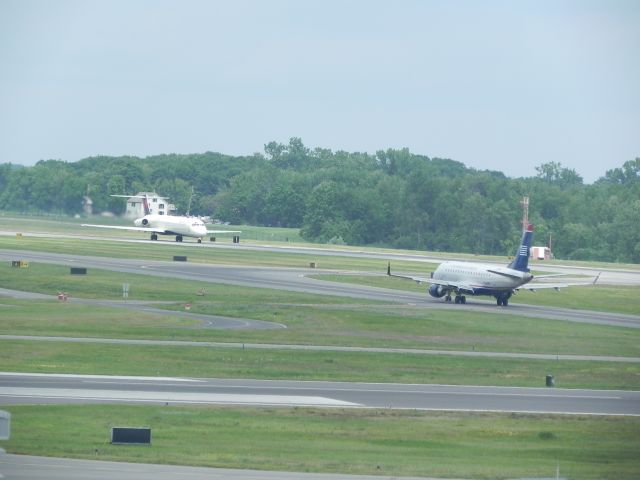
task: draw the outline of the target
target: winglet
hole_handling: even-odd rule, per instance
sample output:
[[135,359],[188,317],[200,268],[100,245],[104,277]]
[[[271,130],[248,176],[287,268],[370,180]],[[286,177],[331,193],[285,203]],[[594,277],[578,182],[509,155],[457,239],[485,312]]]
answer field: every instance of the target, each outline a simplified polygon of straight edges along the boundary
[[597,276],[594,279],[593,284],[595,285],[599,278],[601,274],[601,272],[599,272]]

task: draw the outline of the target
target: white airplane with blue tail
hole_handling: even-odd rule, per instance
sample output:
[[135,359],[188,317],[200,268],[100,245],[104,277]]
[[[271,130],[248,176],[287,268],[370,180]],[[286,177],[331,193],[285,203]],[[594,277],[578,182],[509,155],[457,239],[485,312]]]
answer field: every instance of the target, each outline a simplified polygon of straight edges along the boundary
[[564,283],[560,284],[544,283],[530,283],[534,278],[538,279],[559,276],[565,274],[554,274],[538,276],[531,275],[528,263],[533,233],[533,225],[529,224],[523,233],[522,239],[514,259],[506,267],[472,262],[450,261],[442,262],[429,278],[423,277],[391,274],[391,269],[389,264],[387,272],[389,276],[413,280],[419,283],[426,283],[430,284],[428,291],[431,296],[438,298],[444,297],[446,301],[451,302],[454,293],[455,303],[466,303],[466,295],[478,296],[482,295],[495,297],[498,306],[507,306],[511,296],[520,289],[525,289],[533,291],[540,289],[557,289],[573,285],[588,285],[595,284],[599,275],[590,283]]

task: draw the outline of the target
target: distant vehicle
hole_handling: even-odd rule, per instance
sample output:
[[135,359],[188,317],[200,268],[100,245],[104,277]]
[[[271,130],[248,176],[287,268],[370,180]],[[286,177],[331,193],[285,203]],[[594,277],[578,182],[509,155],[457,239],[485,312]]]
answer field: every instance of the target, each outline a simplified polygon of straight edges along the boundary
[[83,224],[80,226],[85,227],[103,228],[145,232],[151,233],[150,239],[154,241],[158,239],[158,235],[175,235],[176,242],[182,242],[184,236],[197,238],[197,242],[201,243],[203,237],[216,234],[238,234],[242,231],[218,230],[208,230],[202,220],[197,217],[152,214],[149,209],[148,198],[146,195],[138,196],[110,195],[114,197],[135,198],[141,198],[143,204],[145,215],[142,217],[134,220],[134,226],[130,227],[126,226]]
[[[471,262],[446,261],[439,265],[429,278],[415,276],[393,275],[389,264],[387,272],[389,276],[414,280],[419,283],[430,283],[429,294],[436,298],[444,297],[447,302],[452,301],[452,293],[455,294],[455,303],[466,303],[466,295],[483,295],[496,297],[497,306],[507,306],[509,299],[513,293],[521,288],[532,290],[553,288],[557,289],[571,285],[584,285],[595,284],[599,276],[595,277],[594,281],[589,283],[566,283],[562,284],[540,283],[530,284],[534,277],[528,267],[528,263],[534,226],[529,224],[523,233],[520,245],[512,262],[505,267]],[[538,279],[559,276],[564,274],[535,276]]]

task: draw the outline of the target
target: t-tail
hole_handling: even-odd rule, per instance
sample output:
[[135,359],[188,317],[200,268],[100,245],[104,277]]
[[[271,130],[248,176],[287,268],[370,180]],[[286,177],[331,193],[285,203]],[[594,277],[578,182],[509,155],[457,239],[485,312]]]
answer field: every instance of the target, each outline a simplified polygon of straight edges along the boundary
[[147,195],[143,195],[142,198],[142,200],[144,211],[145,216],[150,214],[151,212],[149,207]]
[[144,195],[126,195],[112,194],[111,197],[132,198],[138,198],[142,199],[142,203],[145,216],[150,214],[151,212],[149,205],[148,198],[146,194]]
[[514,259],[508,266],[508,268],[524,272],[529,272],[528,263],[534,228],[532,224],[529,224],[523,232],[523,234],[520,245],[517,251]]

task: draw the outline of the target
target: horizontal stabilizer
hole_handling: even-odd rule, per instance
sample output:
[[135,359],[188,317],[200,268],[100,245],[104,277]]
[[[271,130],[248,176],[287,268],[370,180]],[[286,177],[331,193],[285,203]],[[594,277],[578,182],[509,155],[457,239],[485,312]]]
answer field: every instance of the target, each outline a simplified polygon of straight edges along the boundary
[[488,272],[499,275],[504,276],[508,278],[520,279],[523,277],[519,274],[512,274],[508,272],[504,271],[496,270],[487,270]]
[[168,233],[168,230],[164,229],[160,229],[147,227],[121,226],[105,225],[85,224],[81,224],[82,227],[88,227],[101,228],[123,230],[128,231],[149,232],[153,233],[164,234]]

